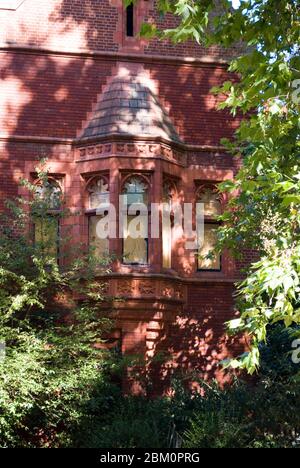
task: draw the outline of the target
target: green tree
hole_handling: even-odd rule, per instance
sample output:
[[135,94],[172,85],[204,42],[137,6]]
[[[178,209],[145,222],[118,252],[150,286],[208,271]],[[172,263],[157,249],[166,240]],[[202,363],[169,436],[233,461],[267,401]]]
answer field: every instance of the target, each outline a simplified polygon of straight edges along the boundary
[[248,269],[246,280],[239,284],[239,302],[240,318],[231,322],[228,326],[233,333],[247,332],[251,338],[251,351],[232,363],[236,367],[246,368],[252,373],[259,367],[260,344],[265,341],[268,325],[283,321],[286,327],[300,322],[299,276],[300,272],[300,143],[299,135],[300,77],[300,2],[296,0],[242,0],[236,9],[229,0],[158,0],[157,5],[162,15],[171,13],[178,18],[178,25],[175,29],[159,30],[155,24],[144,24],[141,33],[149,37],[155,35],[178,42],[192,39],[207,47],[217,44],[226,48],[239,43],[243,44],[242,53],[231,61],[229,68],[234,78],[212,92],[226,95],[219,109],[229,108],[233,115],[241,117],[241,124],[232,142],[222,141],[230,151],[243,158],[243,166],[235,180],[221,185],[220,190],[234,194],[223,218],[224,224],[219,233],[221,247],[228,247],[236,254],[244,248],[256,249],[261,258]]

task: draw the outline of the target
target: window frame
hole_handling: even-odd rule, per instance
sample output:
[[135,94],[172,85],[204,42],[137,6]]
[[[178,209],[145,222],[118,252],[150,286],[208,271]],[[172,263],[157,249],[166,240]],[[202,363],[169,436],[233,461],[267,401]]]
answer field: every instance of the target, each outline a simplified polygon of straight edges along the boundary
[[[162,187],[163,191],[162,196],[162,202],[167,204],[170,203],[178,202],[178,187],[176,181],[170,178],[166,177],[163,181],[163,185]],[[162,268],[165,270],[173,270],[173,247],[174,221],[174,212],[170,208],[170,228],[171,242],[169,256],[170,254],[170,266],[164,266],[164,234],[163,225],[161,226],[162,230],[161,229],[162,235],[161,243],[162,249]],[[164,200],[165,194],[165,187],[168,185],[171,190],[171,196],[168,196],[168,201]],[[163,218],[162,221],[163,224]]]
[[135,5],[132,3],[126,7],[125,8],[125,33],[126,39],[135,37]]
[[[223,206],[221,194],[218,191],[216,186],[212,184],[204,184],[199,187],[196,193],[196,203],[200,202],[201,193],[205,193],[205,191],[210,190],[214,193],[218,195],[220,206],[220,215],[223,210]],[[218,255],[219,258],[220,268],[201,268],[199,264],[200,262],[199,254],[200,249],[198,249],[197,254],[197,272],[202,273],[223,273],[223,255],[221,254]],[[206,225],[215,226],[217,230],[217,228],[223,224],[211,215],[205,215],[204,211],[204,234]]]
[[[47,218],[55,219],[57,221],[56,232],[57,237],[56,240],[56,254],[54,258],[56,259],[58,265],[60,265],[60,258],[61,248],[60,243],[61,225],[58,210],[49,210],[47,213]],[[36,246],[37,241],[36,238],[36,233],[37,223],[35,222],[32,224],[34,225],[33,234],[33,241]]]
[[[58,207],[54,207],[49,209],[46,214],[47,218],[56,219],[57,221],[57,228],[56,249],[56,253],[55,258],[58,265],[62,264],[60,256],[61,252],[61,241],[60,243],[61,228],[60,215],[62,211],[61,203]],[[63,189],[61,181],[50,175],[47,179],[48,183],[53,184],[58,190],[59,188],[61,199],[63,196]],[[33,221],[33,242],[36,246],[36,230],[37,224]],[[34,184],[37,188],[41,186],[41,180],[37,179],[34,182]]]
[[[108,190],[107,192],[100,192],[104,194],[108,192],[109,204],[110,202],[110,189],[109,180],[108,176],[101,174],[97,174],[92,177],[86,182],[85,191],[85,218],[87,221],[87,229],[86,233],[87,245],[89,249],[92,247],[90,240],[90,235],[91,217],[102,216],[97,214],[97,208],[91,208],[90,200],[91,194],[90,189],[97,181],[101,179],[105,183],[107,184]],[[110,239],[108,236],[107,240],[107,255],[110,256]],[[104,212],[103,217],[106,216]]]
[[[147,197],[147,218],[148,238],[143,238],[146,244],[146,263],[136,262],[126,262],[124,257],[125,243],[126,239],[122,235],[122,252],[121,256],[122,260],[122,265],[125,267],[144,267],[146,268],[150,266],[149,231],[151,212],[149,208],[151,205],[150,201],[151,193],[150,189],[151,187],[151,183],[149,179],[143,174],[137,173],[127,174],[122,183],[121,190],[121,195],[125,195],[127,194],[124,190],[127,183],[132,179],[136,178],[141,180],[147,187],[147,192],[136,192],[136,194],[141,194],[146,193]],[[126,208],[127,216],[128,214],[128,204]],[[134,216],[133,214],[129,216]]]

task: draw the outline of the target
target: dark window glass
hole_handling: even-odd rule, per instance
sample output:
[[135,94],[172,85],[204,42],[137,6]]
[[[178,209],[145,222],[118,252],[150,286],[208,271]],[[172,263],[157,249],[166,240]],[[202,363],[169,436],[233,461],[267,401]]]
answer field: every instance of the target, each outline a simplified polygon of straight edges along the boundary
[[133,37],[134,35],[134,5],[132,4],[126,8],[126,33],[127,37]]

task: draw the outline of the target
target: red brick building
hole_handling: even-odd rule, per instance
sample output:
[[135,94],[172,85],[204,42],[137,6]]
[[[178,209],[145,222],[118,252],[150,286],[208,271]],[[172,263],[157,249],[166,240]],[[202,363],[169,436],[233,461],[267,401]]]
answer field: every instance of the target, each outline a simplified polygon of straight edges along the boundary
[[[133,10],[125,10],[120,0],[4,0],[0,4],[0,116],[0,209],[6,199],[18,194],[28,196],[18,185],[20,177],[33,179],[38,158],[46,158],[50,174],[62,192],[69,208],[74,214],[68,221],[74,236],[84,242],[94,243],[99,256],[108,251],[116,256],[111,274],[103,279],[109,295],[124,300],[115,302],[114,309],[123,353],[144,355],[148,361],[147,373],[163,384],[175,372],[199,372],[202,377],[223,377],[218,362],[230,353],[230,343],[224,332],[224,322],[233,316],[233,285],[238,276],[236,265],[225,252],[221,258],[201,259],[195,251],[186,248],[187,239],[172,227],[160,228],[159,237],[138,240],[115,238],[99,242],[95,236],[96,224],[100,217],[96,210],[97,199],[105,199],[118,208],[120,194],[127,193],[132,199],[151,204],[169,203],[172,198],[181,204],[203,202],[205,209],[205,240],[203,249],[206,253],[214,242],[215,215],[227,200],[220,199],[215,189],[216,183],[234,177],[238,164],[220,145],[220,138],[231,136],[237,124],[227,113],[216,111],[217,100],[209,91],[228,77],[227,61],[237,50],[205,49],[192,43],[176,45],[155,40],[148,42],[135,37],[142,20],[155,21],[166,28],[175,24],[172,17],[159,18],[153,0],[140,0]],[[169,352],[167,362],[153,364],[151,358],[161,352]]]

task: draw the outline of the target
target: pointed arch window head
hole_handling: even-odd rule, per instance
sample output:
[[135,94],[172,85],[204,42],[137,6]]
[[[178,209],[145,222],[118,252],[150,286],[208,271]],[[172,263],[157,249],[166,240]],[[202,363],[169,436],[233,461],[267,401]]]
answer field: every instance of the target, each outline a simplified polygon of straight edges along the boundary
[[108,182],[102,177],[93,180],[88,187],[89,199],[89,209],[94,210],[98,209],[101,206],[109,204],[110,199]]
[[38,199],[39,199],[46,204],[49,210],[60,210],[62,203],[62,191],[59,185],[54,179],[49,179],[38,184],[36,187],[35,193]]
[[132,176],[125,182],[123,190],[123,194],[127,196],[127,205],[135,204],[138,203],[142,203],[146,205],[148,204],[148,185],[145,179],[139,176]]
[[222,211],[221,203],[219,194],[215,188],[213,187],[208,187],[203,189],[199,192],[198,201],[197,199],[198,203],[203,203],[204,205],[204,216],[209,217],[215,217],[220,215]]

